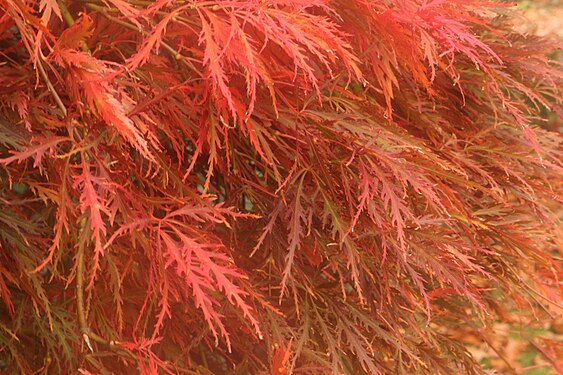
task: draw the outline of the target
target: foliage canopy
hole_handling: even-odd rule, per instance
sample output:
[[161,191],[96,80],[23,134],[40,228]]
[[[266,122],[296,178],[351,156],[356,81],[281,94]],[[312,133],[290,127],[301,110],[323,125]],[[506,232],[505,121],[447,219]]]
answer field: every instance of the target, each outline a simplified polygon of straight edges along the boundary
[[558,221],[550,209],[561,197],[561,135],[533,125],[547,109],[560,111],[561,70],[545,56],[557,46],[548,41],[514,32],[507,4],[474,0],[155,0],[0,0],[0,344],[9,370],[22,373],[142,373],[401,374],[478,373],[482,371],[461,342],[447,335],[453,326],[482,333],[492,321],[505,319],[504,304],[528,311],[551,310],[560,302],[560,266],[549,250],[557,245]]

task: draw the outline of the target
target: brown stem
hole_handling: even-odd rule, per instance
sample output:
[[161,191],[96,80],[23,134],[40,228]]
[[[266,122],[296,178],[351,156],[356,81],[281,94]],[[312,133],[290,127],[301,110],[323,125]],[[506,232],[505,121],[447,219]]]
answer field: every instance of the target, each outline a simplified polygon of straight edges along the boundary
[[36,62],[39,72],[46,84],[48,89],[53,97],[57,105],[60,109],[63,114],[64,118],[67,114],[67,110],[65,106],[60,97],[54,88],[42,64],[41,59],[37,59]]
[[[70,13],[63,0],[57,0],[57,5],[58,5],[61,12],[62,17],[65,22],[69,27],[73,25],[75,21],[71,13]],[[81,41],[81,47],[82,51],[86,53],[90,53],[90,50],[84,41]]]
[[483,332],[478,332],[478,334],[488,345],[499,357],[506,364],[508,368],[512,373],[516,373],[516,369],[512,366],[510,361],[504,356],[502,352],[497,349],[496,347]]
[[[90,341],[93,341],[106,347],[115,353],[133,361],[142,360],[148,363],[148,359],[143,357],[139,358],[134,355],[133,352],[127,349],[117,346],[118,341],[108,340],[93,332],[90,328],[87,323],[84,300],[84,281],[85,251],[84,243],[79,243],[77,252],[76,281],[76,303],[79,326],[83,338],[91,351],[94,352]],[[194,374],[191,370],[181,368],[165,363],[166,368],[172,372],[180,372]],[[85,227],[86,223],[86,220],[82,220],[81,227]]]
[[98,343],[111,348],[115,347],[115,342],[103,338],[92,331],[87,324],[84,300],[84,245],[80,244],[78,247],[76,277],[76,290],[77,312],[79,326],[83,337],[92,351],[90,339]]
[[[104,338],[93,332],[87,324],[84,300],[84,243],[80,243],[78,247],[76,273],[76,300],[77,314],[80,331],[90,350],[93,350],[90,339],[98,343],[111,348],[115,348],[115,343]],[[75,21],[65,4],[62,0],[56,0],[62,15],[65,22],[69,27],[73,25]],[[89,53],[89,50],[85,43],[82,43],[82,50]],[[82,161],[86,160],[87,156],[82,152]],[[85,226],[84,220],[81,224],[82,230],[83,230]]]
[[[113,352],[126,358],[134,361],[139,359],[130,350],[117,346],[118,341],[112,340],[111,341],[97,334],[88,326],[85,308],[84,295],[85,251],[85,244],[80,242],[77,250],[76,271],[76,303],[77,315],[80,332],[89,349],[93,352],[91,341],[95,342],[108,348]],[[57,0],[63,18],[69,27],[73,25],[75,21],[62,0]],[[38,64],[41,72],[56,100],[64,114],[66,115],[67,111],[47,77],[41,64]],[[102,7],[100,12],[113,21],[128,27],[138,30],[135,26],[109,16],[105,12]],[[167,369],[172,372],[180,371],[184,373],[188,373],[193,374],[193,371],[176,367],[166,363]],[[170,46],[162,42],[163,47],[176,55],[180,54]],[[84,52],[91,53],[86,43],[82,43],[81,47]],[[87,221],[83,220],[81,224],[81,229],[84,230]],[[88,160],[87,155],[82,152],[82,160]],[[184,61],[190,65],[195,69],[184,57]],[[100,8],[96,6],[92,6],[92,8]],[[145,358],[141,359],[145,361],[149,360]],[[86,4],[87,6],[94,4]]]
[[[194,21],[178,15],[173,18],[173,20],[181,21],[195,27],[199,27],[202,26]],[[100,0],[77,0],[85,4],[101,4],[97,6],[106,5]],[[113,13],[121,13],[120,9],[105,6],[104,8],[106,12]],[[130,0],[129,3],[133,5],[144,6],[150,5],[153,3],[147,2],[139,2]],[[154,14],[165,16],[169,13],[162,11],[154,11]],[[185,4],[185,2],[179,1],[174,4],[181,5]],[[193,8],[196,8],[196,5],[197,4],[193,4]],[[201,6],[203,4],[199,3],[197,6]]]
[[66,6],[66,4],[61,0],[57,0],[57,4],[59,8],[64,21],[69,27],[73,25],[74,23],[74,19]]
[[[154,2],[150,1],[134,0],[128,0],[127,2],[132,5],[137,6],[149,6],[154,5]],[[100,0],[78,0],[84,3],[104,3]],[[185,2],[187,1],[179,0],[174,3],[178,5],[183,5],[187,3]]]
[[528,340],[531,345],[547,360],[549,361],[549,362],[557,372],[562,373],[563,373],[563,367],[559,361],[551,355],[542,347],[532,340]]

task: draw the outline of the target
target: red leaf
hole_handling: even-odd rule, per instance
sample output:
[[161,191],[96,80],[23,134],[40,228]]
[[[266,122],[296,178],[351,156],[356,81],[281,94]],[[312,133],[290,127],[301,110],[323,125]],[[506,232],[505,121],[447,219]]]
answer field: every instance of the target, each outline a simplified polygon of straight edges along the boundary
[[42,138],[36,139],[34,143],[38,144],[34,146],[28,146],[24,151],[18,152],[11,152],[15,155],[6,158],[0,159],[0,164],[8,165],[15,161],[19,163],[31,157],[34,157],[34,162],[33,166],[37,167],[41,165],[42,159],[46,152],[50,151],[52,149],[60,143],[66,141],[70,141],[69,137],[63,137],[51,136],[53,137]]

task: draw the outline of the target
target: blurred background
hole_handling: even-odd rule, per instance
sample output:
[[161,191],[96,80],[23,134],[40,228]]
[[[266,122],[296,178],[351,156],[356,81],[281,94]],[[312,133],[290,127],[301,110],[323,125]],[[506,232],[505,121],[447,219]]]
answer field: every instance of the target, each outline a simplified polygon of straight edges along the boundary
[[562,1],[556,0],[520,0],[517,6],[523,11],[525,19],[530,22],[523,22],[521,26],[519,26],[519,31],[524,31],[541,36],[552,35],[556,36],[561,40],[563,40],[563,10]]
[[[563,374],[563,308],[554,306],[551,312],[532,318],[523,316],[516,310],[507,306],[498,306],[501,314],[508,318],[509,323],[496,323],[493,328],[477,336],[460,330],[451,334],[463,340],[468,346],[471,353],[493,374],[553,375],[558,374]],[[553,52],[550,58],[563,64],[563,1],[555,0],[521,0],[516,3],[523,16],[514,28],[519,32],[553,38],[557,39],[560,43],[560,49]],[[548,123],[537,124],[563,133],[563,124],[560,113],[550,112],[543,113],[548,119]],[[563,258],[563,249],[553,248],[555,255]],[[560,205],[552,208],[560,213],[563,220],[563,207]]]

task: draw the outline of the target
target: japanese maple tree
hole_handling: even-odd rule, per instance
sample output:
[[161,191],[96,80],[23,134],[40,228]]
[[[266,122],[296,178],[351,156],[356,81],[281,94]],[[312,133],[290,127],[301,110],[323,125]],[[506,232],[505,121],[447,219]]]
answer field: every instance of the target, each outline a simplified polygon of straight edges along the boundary
[[558,47],[554,42],[514,32],[510,3],[474,0],[0,0],[0,357],[8,373],[63,373],[320,374],[470,374],[484,371],[451,329],[470,331],[486,341],[492,321],[509,321],[508,310],[520,310],[523,316],[561,313],[560,259],[554,249],[561,245],[559,220],[553,210],[561,200],[561,134],[543,129],[542,114],[561,111],[561,68],[546,55]]

